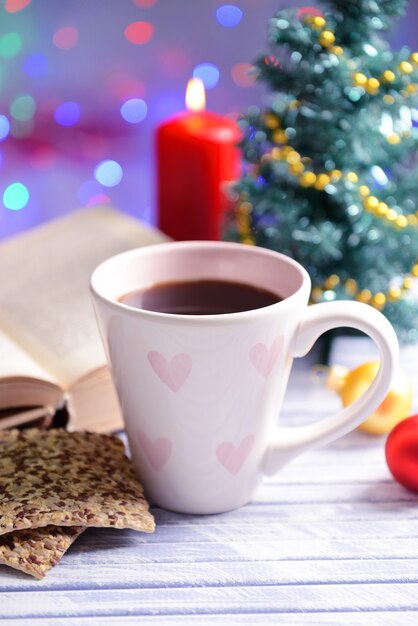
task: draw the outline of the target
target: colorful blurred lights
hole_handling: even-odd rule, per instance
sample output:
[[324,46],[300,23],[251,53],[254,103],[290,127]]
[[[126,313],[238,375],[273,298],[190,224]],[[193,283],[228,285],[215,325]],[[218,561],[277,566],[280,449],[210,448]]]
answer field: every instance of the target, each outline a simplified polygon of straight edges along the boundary
[[33,97],[29,95],[26,94],[19,96],[12,101],[10,108],[10,113],[14,119],[22,122],[30,120],[33,116],[35,112],[36,108],[36,103]]
[[135,45],[142,45],[150,41],[152,37],[154,32],[154,28],[152,24],[148,22],[138,21],[130,24],[125,28],[124,34],[127,40],[131,43]]
[[16,119],[12,120],[11,130],[10,134],[15,138],[20,139],[24,139],[29,137],[33,133],[34,127],[34,122],[32,118],[30,119],[21,121]]
[[248,63],[239,63],[232,66],[231,71],[231,76],[236,85],[243,87],[252,87],[256,79],[256,74],[254,66]]
[[236,26],[241,22],[243,15],[243,11],[238,7],[234,5],[230,4],[226,4],[219,7],[216,11],[216,18],[219,23],[223,26],[228,28],[232,28]]
[[123,175],[123,170],[119,163],[113,160],[104,160],[97,165],[94,172],[94,175],[97,181],[104,186],[109,187],[113,187],[119,184],[122,179]]
[[298,8],[297,14],[297,18],[300,19],[306,16],[316,16],[323,17],[324,13],[319,9],[315,7],[311,6],[306,6],[299,9]]
[[105,194],[98,194],[93,196],[87,201],[86,206],[90,207],[93,206],[110,203],[111,202],[111,198]]
[[94,179],[92,179],[84,182],[79,188],[77,192],[77,197],[80,203],[86,206],[91,198],[102,194],[102,187],[98,181]]
[[153,104],[153,117],[158,120],[163,120],[172,115],[184,109],[184,92],[178,93],[171,92],[162,92],[159,97]]
[[5,3],[5,10],[10,13],[15,13],[20,11],[30,4],[32,0],[6,0]]
[[75,102],[71,101],[66,101],[57,106],[54,113],[54,118],[57,123],[63,126],[72,126],[76,124],[79,120],[81,114],[79,105]]
[[141,8],[150,8],[155,5],[157,0],[133,0],[133,3],[137,6]]
[[56,47],[65,50],[69,50],[77,45],[79,36],[77,28],[73,26],[64,26],[59,29],[54,33],[53,38],[53,42]]
[[142,121],[146,118],[148,110],[147,105],[145,101],[139,98],[132,98],[123,103],[121,107],[121,114],[124,119],[128,122],[134,124],[138,123]]
[[5,115],[1,114],[0,117],[0,141],[2,141],[6,139],[9,134],[10,130],[10,123],[8,119]]
[[40,145],[35,148],[29,156],[29,162],[31,166],[36,170],[41,171],[47,171],[52,168],[56,160],[57,156],[57,151],[51,146],[47,144],[43,145]]
[[219,69],[216,65],[209,63],[204,63],[196,66],[193,71],[193,77],[201,79],[206,89],[210,89],[215,87],[219,81],[220,75]]
[[11,184],[4,190],[3,197],[3,203],[6,208],[10,210],[17,211],[23,209],[27,204],[29,200],[29,192],[27,188],[22,183],[16,182]]
[[24,63],[23,68],[26,74],[32,77],[36,78],[41,76],[47,73],[48,69],[48,60],[46,56],[42,54],[33,54],[26,58]]
[[11,58],[17,55],[20,51],[22,47],[22,40],[19,34],[15,32],[6,33],[0,37],[0,56],[4,58]]

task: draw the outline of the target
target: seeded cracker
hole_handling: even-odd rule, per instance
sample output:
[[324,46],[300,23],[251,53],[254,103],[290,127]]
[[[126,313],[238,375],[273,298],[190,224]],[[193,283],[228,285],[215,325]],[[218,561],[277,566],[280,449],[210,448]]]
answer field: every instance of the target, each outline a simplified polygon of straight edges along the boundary
[[125,455],[123,443],[115,437],[93,433],[79,432],[69,433],[63,430],[42,431],[38,429],[0,431],[0,535],[18,530],[43,527],[48,525],[129,528],[149,532],[154,530],[154,520],[148,509],[141,484],[135,475],[131,462]]
[[21,571],[38,579],[43,578],[48,571],[59,562],[66,551],[79,535],[84,531],[86,527],[68,527],[48,526],[41,528],[37,528],[8,533],[0,537],[0,563]]

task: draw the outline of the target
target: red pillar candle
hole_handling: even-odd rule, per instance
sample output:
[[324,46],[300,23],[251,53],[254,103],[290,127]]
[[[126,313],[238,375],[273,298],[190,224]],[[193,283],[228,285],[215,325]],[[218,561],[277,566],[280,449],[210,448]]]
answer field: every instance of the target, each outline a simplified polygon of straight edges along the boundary
[[204,240],[219,239],[222,222],[222,215],[226,205],[226,199],[223,184],[238,177],[240,169],[240,154],[238,146],[240,135],[238,125],[232,120],[211,112],[205,111],[205,94],[202,81],[193,78],[189,83],[186,98],[186,104],[189,110],[169,119],[157,129],[157,166],[159,227],[166,234],[176,240],[185,240],[198,239]]

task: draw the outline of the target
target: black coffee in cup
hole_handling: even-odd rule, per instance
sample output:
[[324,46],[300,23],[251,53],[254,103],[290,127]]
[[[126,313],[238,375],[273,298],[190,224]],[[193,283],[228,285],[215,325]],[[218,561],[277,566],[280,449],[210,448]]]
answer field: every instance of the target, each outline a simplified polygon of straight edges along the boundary
[[181,315],[213,315],[242,312],[262,308],[279,302],[283,299],[271,291],[247,284],[237,282],[218,280],[204,280],[198,280],[160,283],[144,289],[140,289],[126,294],[118,299],[122,303],[139,309]]

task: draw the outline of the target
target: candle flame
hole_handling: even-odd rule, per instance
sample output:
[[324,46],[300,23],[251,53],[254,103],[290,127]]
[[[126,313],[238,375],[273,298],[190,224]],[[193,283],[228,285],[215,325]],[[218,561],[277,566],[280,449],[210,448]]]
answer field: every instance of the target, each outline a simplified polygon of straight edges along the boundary
[[206,102],[204,85],[202,80],[198,78],[193,78],[188,81],[185,100],[186,102],[186,106],[188,110],[197,112],[205,109]]

